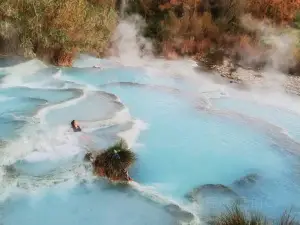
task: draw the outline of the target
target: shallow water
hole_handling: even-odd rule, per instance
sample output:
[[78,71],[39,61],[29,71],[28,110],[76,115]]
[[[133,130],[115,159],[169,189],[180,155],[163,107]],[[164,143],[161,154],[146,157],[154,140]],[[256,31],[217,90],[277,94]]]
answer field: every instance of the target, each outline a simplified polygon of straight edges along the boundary
[[[244,114],[251,117],[257,118],[272,124],[281,128],[288,131],[289,135],[299,141],[300,139],[300,128],[298,125],[299,115],[288,110],[282,110],[279,108],[264,105],[264,107],[260,107],[260,104],[253,102],[247,102],[247,104],[242,104],[244,100],[240,99],[231,98],[233,99],[215,99],[213,102],[217,108],[229,110]],[[260,110],[256,110],[259,106]]]
[[[0,139],[4,144],[0,145],[1,162],[0,177],[1,223],[6,224],[97,224],[171,224],[183,222],[198,223],[210,215],[223,210],[224,205],[234,200],[214,184],[222,184],[242,199],[245,209],[260,210],[270,217],[275,218],[286,209],[293,206],[297,217],[300,205],[295,199],[300,199],[300,182],[298,146],[300,117],[296,112],[244,99],[237,99],[230,96],[230,88],[225,98],[224,89],[204,79],[204,75],[195,78],[188,75],[180,76],[173,65],[167,66],[127,67],[113,61],[90,58],[86,61],[81,58],[75,62],[75,68],[58,68],[48,67],[37,60],[9,65],[7,61],[0,63],[1,84],[0,93]],[[121,137],[125,138],[137,154],[138,160],[130,172],[135,182],[125,186],[114,185],[92,176],[90,167],[83,162],[84,153],[87,148],[100,149],[108,146]],[[193,189],[202,186],[210,188],[205,195],[196,194],[196,202],[191,202],[186,197]],[[239,179],[250,174],[256,174],[259,178],[254,184],[236,185]],[[70,132],[69,124],[72,119],[79,120],[84,132],[79,134]],[[103,69],[91,68],[93,65],[101,63]]]

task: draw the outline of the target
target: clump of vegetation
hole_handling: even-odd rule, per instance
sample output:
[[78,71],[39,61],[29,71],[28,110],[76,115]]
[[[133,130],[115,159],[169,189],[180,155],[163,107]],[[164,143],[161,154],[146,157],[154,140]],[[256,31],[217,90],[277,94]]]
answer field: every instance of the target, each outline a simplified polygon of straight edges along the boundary
[[291,210],[289,211],[285,211],[280,218],[280,220],[276,223],[279,225],[298,225],[300,224],[299,222],[295,220],[295,217],[291,215]]
[[115,28],[117,20],[117,14],[115,10],[115,0],[105,0],[101,1],[95,0],[4,0],[0,2],[0,50],[3,52],[24,55],[28,57],[33,57],[37,56],[42,57],[46,56],[55,63],[61,65],[69,65],[72,61],[74,54],[78,52],[88,52],[100,55],[104,53],[112,32]]
[[[216,52],[220,53],[220,50],[227,54],[232,54],[231,50],[235,47],[245,43],[245,40],[250,40],[255,39],[255,33],[245,30],[241,24],[240,19],[245,10],[245,0],[161,0],[157,1],[143,0],[136,1],[132,0],[129,9],[132,12],[139,13],[146,19],[148,26],[145,32],[145,35],[156,40],[156,47],[167,56],[170,52],[179,55],[186,55],[193,56],[197,59],[206,56],[211,56],[211,53]],[[249,37],[248,39],[244,37]]]
[[[268,18],[278,23],[284,22],[289,24],[293,22],[295,26],[299,28],[299,22],[300,0],[154,0],[128,0],[128,13],[139,13],[146,21],[147,25],[144,34],[152,39],[158,53],[162,53],[166,56],[175,58],[181,55],[190,56],[197,60],[207,62],[211,64],[222,63],[225,55],[235,60],[245,55],[249,55],[254,58],[266,49],[260,45],[258,34],[253,30],[246,29],[240,20],[247,12],[260,19]],[[85,52],[92,53],[97,56],[103,56],[109,44],[111,35],[117,25],[119,4],[121,0],[1,0],[0,5],[0,54],[7,54],[11,53],[31,57],[38,57],[52,62],[58,65],[66,66],[71,65],[75,54],[79,52]]]
[[[268,60],[267,56],[271,46],[267,45],[261,41],[261,33],[258,28],[258,22],[254,18],[261,20],[266,19],[272,22],[281,23],[292,25],[300,8],[300,0],[198,0],[129,0],[130,6],[127,10],[131,13],[138,13],[144,17],[147,23],[147,27],[145,31],[145,35],[153,39],[158,51],[168,58],[176,58],[179,56],[189,56],[196,60],[204,62],[207,66],[223,63],[224,56],[235,62],[243,59],[245,66],[255,69],[261,68]],[[251,28],[251,25],[244,23],[246,17],[251,19],[255,26]]]
[[211,224],[216,225],[269,225],[273,224],[284,225],[297,225],[299,224],[291,214],[291,211],[287,212],[286,210],[279,219],[278,221],[272,221],[268,220],[265,216],[257,212],[252,212],[248,213],[242,210],[237,204],[233,204],[232,206],[227,208],[227,211],[226,211],[212,221],[211,220]]
[[234,205],[231,207],[227,208],[227,211],[223,213],[218,217],[216,219],[213,223],[215,225],[268,225],[268,222],[266,218],[262,215],[258,213],[250,213],[248,216],[246,212],[244,212],[238,205]]
[[96,156],[93,164],[95,173],[100,176],[104,176],[112,180],[116,180],[127,181],[131,180],[128,174],[128,170],[132,164],[136,161],[135,153],[131,151],[125,141],[121,139],[121,140],[101,153]]
[[295,18],[297,13],[300,9],[300,1],[298,0],[250,0],[246,2],[246,11],[250,13],[254,16],[258,18],[268,18],[278,23],[286,22],[287,23],[292,23]]

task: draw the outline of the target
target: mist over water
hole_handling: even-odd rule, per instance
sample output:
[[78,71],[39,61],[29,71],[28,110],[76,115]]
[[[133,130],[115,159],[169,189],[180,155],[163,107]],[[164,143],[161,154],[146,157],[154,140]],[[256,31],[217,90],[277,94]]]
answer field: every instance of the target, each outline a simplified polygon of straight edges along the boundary
[[[274,67],[268,71],[270,83],[265,86],[236,89],[225,81],[215,82],[212,75],[199,69],[196,63],[188,59],[170,61],[153,57],[151,43],[139,34],[139,29],[142,24],[139,18],[130,18],[120,23],[113,38],[113,56],[105,59],[99,59],[86,55],[79,55],[72,68],[55,68],[36,60],[9,65],[0,63],[1,84],[0,93],[0,167],[0,215],[2,224],[66,224],[144,224],[202,224],[211,215],[224,210],[224,205],[242,199],[242,206],[250,210],[258,210],[275,219],[286,209],[293,208],[298,219],[300,206],[296,199],[300,198],[299,155],[299,146],[300,131],[297,125],[300,120],[299,97],[286,94],[280,86],[282,80],[270,77],[281,77]],[[120,138],[124,138],[138,155],[138,161],[129,173],[135,181],[128,185],[112,184],[103,179],[94,177],[90,166],[82,160],[87,149],[103,149]],[[69,124],[74,118],[82,125],[83,133],[72,133]],[[192,193],[194,197],[192,201],[186,197]],[[245,181],[254,177],[254,183]]]

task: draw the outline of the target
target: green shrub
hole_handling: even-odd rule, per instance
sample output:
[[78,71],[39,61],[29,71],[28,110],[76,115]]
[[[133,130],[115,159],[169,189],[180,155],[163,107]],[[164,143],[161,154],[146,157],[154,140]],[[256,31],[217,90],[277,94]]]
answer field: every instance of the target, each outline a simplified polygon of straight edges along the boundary
[[[121,139],[121,140],[112,146],[108,148],[103,152],[97,155],[94,162],[94,168],[96,172],[100,175],[104,175],[110,179],[121,180],[127,180],[128,176],[127,172],[130,166],[136,161],[136,157],[134,153],[128,147],[125,141]],[[103,174],[99,174],[99,171],[102,171]]]

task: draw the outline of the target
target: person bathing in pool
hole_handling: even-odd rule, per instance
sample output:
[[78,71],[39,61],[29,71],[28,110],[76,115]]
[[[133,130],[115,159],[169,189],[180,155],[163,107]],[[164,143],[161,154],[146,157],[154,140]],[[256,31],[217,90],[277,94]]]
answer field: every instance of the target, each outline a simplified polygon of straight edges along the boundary
[[[77,121],[76,120],[72,120],[71,123],[71,127],[73,130],[73,132],[82,132],[82,130]],[[81,135],[80,134],[80,138],[88,140],[92,140],[91,139],[88,135],[83,135],[85,134]]]
[[72,120],[71,122],[71,126],[74,132],[81,132],[82,131],[79,125],[76,120]]
[[91,137],[89,137],[89,135],[84,132],[83,132],[81,128],[76,120],[72,120],[71,123],[71,127],[73,130],[73,132],[80,132],[84,133],[80,135],[80,139],[84,139],[89,141],[93,141]]

